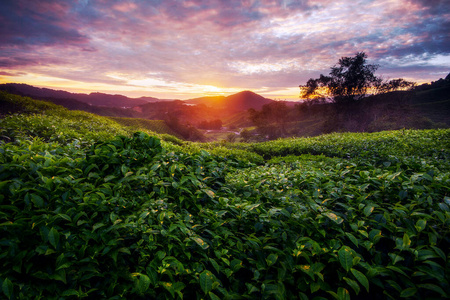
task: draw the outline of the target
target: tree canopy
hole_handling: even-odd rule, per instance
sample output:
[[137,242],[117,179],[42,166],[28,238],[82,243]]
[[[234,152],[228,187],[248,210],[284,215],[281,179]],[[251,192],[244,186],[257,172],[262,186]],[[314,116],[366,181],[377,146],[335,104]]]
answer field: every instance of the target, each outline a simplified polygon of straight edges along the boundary
[[253,109],[249,109],[250,119],[257,128],[258,132],[263,135],[269,137],[269,139],[274,139],[279,137],[283,137],[288,135],[286,127],[286,122],[288,121],[289,109],[285,102],[277,101],[263,105],[261,111],[257,111]]
[[336,103],[350,102],[358,100],[364,97],[369,89],[376,88],[382,84],[382,79],[373,75],[379,66],[374,64],[367,64],[367,55],[363,52],[359,52],[353,57],[343,57],[339,60],[337,65],[333,66],[328,76],[321,74],[319,78],[315,79],[312,78],[307,81],[306,85],[300,85],[301,93],[301,98],[325,98],[329,97]]

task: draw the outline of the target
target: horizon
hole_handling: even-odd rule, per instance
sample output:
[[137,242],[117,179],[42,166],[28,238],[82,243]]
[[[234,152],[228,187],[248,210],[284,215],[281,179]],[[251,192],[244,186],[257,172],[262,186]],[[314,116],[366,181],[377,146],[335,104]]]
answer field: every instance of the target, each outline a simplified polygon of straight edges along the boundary
[[23,83],[37,87],[79,93],[95,93],[118,94],[132,98],[149,97],[184,100],[208,96],[227,96],[247,90],[273,100],[299,101],[299,85],[322,74],[328,74],[330,69],[342,57],[351,56],[363,50],[368,56],[368,63],[380,65],[376,75],[386,79],[401,78],[423,84],[443,78],[450,72],[450,4],[444,0],[386,0],[334,1],[330,0],[238,1],[173,0],[152,2],[83,0],[77,1],[54,1],[4,0],[0,4],[0,83]]

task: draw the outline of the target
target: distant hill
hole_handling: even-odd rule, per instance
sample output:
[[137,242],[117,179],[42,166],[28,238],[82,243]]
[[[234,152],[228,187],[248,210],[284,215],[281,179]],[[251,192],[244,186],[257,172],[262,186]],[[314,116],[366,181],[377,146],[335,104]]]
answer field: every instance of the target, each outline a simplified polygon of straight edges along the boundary
[[225,97],[205,97],[187,100],[184,102],[194,104],[203,104],[210,107],[214,107],[216,109],[224,109],[228,111],[232,111],[237,112],[250,109],[251,108],[258,110],[262,108],[263,105],[273,102],[274,100],[269,99],[250,91],[244,91]]
[[114,95],[99,93],[82,94],[44,88],[38,88],[25,84],[9,83],[7,84],[0,84],[0,89],[9,93],[30,97],[36,99],[45,100],[65,107],[71,110],[81,110],[97,114],[102,116],[136,118],[141,118],[155,120],[166,120],[169,118],[176,118],[182,123],[188,123],[195,126],[203,121],[222,120],[231,118],[236,114],[240,114],[240,120],[235,125],[241,125],[249,121],[244,115],[249,108],[259,110],[265,105],[274,101],[250,91],[245,91],[228,96],[203,97],[181,101],[179,100],[160,99],[152,97],[131,98],[121,95]]
[[[162,99],[151,97],[130,98],[123,95],[116,95],[94,92],[89,94],[77,93],[71,93],[66,91],[44,88],[40,88],[25,84],[13,83],[0,84],[0,90],[19,95],[31,97],[37,99],[44,99],[71,109],[85,110],[95,112],[88,108],[91,106],[117,108],[131,108],[153,103],[152,107],[160,107],[174,106],[168,103],[176,101],[178,107],[181,104],[187,104],[204,105],[215,109],[224,110],[231,112],[239,112],[250,108],[257,109],[261,109],[263,105],[272,102],[273,100],[265,98],[251,91],[244,91],[228,96],[201,97],[182,101],[170,99]],[[154,103],[161,103],[155,105]]]
[[[162,101],[161,99],[151,97],[131,98],[121,95],[114,95],[95,92],[90,94],[76,93],[72,93],[60,90],[56,90],[45,88],[39,88],[25,84],[11,83],[1,84],[0,89],[7,92],[24,96],[28,96],[33,98],[48,99],[73,99],[90,105],[121,108],[129,108],[151,102]],[[85,110],[81,107],[77,109]]]

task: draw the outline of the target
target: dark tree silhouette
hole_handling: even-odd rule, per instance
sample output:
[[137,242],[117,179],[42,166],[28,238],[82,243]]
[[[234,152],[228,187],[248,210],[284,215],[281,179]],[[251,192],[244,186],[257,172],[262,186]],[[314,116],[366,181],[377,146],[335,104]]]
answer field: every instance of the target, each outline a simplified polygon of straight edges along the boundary
[[261,111],[257,111],[253,109],[248,110],[250,117],[250,119],[254,124],[256,126],[259,133],[272,139],[287,136],[286,123],[288,121],[289,109],[285,103],[280,101],[276,101],[271,103],[263,105]]
[[300,85],[301,93],[301,98],[323,98],[330,97],[334,102],[339,103],[351,102],[359,100],[365,96],[368,90],[375,88],[381,85],[382,80],[373,74],[378,69],[378,65],[366,64],[367,55],[363,52],[359,52],[353,57],[342,57],[335,66],[331,68],[331,71],[328,76],[321,74],[319,78],[315,79],[312,78],[307,81],[306,85]]
[[380,85],[377,89],[379,93],[384,93],[401,90],[410,90],[414,88],[416,84],[417,83],[409,81],[402,79],[404,78],[399,78],[397,79],[393,79],[389,81],[387,81],[381,84]]

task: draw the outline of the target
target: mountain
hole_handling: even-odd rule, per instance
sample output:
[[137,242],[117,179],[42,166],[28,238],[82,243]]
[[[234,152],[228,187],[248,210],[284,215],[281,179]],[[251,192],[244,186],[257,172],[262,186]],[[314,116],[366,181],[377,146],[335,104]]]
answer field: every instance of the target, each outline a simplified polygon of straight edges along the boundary
[[185,100],[184,102],[186,103],[198,105],[204,105],[212,107],[216,107],[225,100],[226,97],[224,96],[204,96],[206,97],[192,98],[194,99]]
[[9,83],[5,84],[1,84],[0,89],[11,93],[34,98],[47,99],[73,99],[90,105],[123,108],[129,108],[151,102],[162,101],[159,99],[151,97],[131,98],[121,95],[114,95],[95,92],[90,94],[76,93],[72,93],[60,90],[56,90],[45,88],[34,87],[26,84]]
[[243,91],[226,97],[222,96],[214,97],[205,97],[192,99],[184,101],[187,103],[194,104],[203,104],[210,107],[214,107],[216,109],[224,109],[231,112],[231,111],[236,112],[250,109],[251,108],[258,110],[260,110],[263,105],[273,102],[274,100],[269,99],[250,91]]

